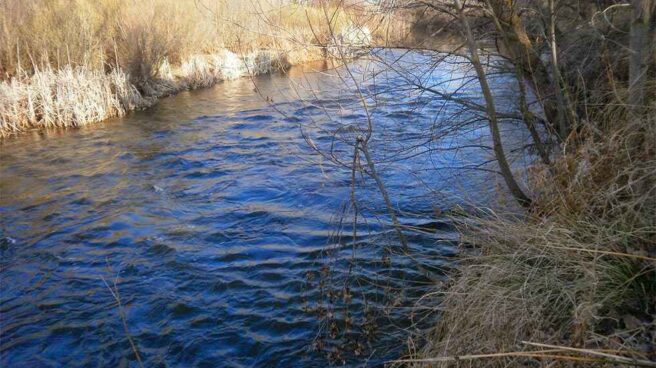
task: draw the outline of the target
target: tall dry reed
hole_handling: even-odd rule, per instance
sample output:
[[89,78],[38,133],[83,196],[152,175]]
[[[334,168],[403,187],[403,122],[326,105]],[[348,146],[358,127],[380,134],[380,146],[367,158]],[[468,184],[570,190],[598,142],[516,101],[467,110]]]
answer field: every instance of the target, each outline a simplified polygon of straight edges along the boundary
[[78,126],[101,121],[111,117],[120,116],[133,109],[146,106],[152,102],[142,96],[130,82],[127,75],[116,68],[109,73],[82,67],[67,66],[59,70],[48,69],[34,73],[31,77],[0,82],[0,137],[9,134],[32,128],[40,128]]

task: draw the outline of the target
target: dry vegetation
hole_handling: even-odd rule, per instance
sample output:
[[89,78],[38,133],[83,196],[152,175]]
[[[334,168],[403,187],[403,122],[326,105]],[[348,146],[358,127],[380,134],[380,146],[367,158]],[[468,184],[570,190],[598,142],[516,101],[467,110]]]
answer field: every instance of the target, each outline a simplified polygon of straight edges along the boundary
[[402,36],[405,28],[394,27],[395,32],[388,32],[399,21],[361,7],[334,6],[326,2],[317,2],[314,6],[296,4],[285,0],[220,1],[198,0],[26,0],[7,0],[0,3],[0,137],[32,128],[78,126],[123,114],[132,109],[150,106],[159,97],[186,89],[210,86],[218,81],[237,77],[248,73],[257,74],[324,57],[323,47],[336,35],[351,26],[368,27],[373,30],[377,42],[383,43]]
[[[463,257],[446,288],[435,289],[421,301],[438,311],[439,323],[426,335],[426,345],[401,362],[415,366],[483,367],[656,366],[656,109],[654,93],[656,84],[656,1],[615,2],[579,2],[575,5],[565,1],[523,2],[469,1],[468,17],[477,24],[476,34],[495,37],[509,61],[520,66],[518,76],[537,93],[542,110],[537,112],[555,144],[550,158],[530,168],[530,205],[522,216],[486,210],[465,219],[454,218],[462,235]],[[458,13],[445,2],[434,2],[451,13]],[[644,30],[645,39],[636,41],[636,33]],[[637,22],[647,25],[636,31]],[[551,19],[554,32],[548,31]]]
[[[537,123],[536,114],[557,150],[533,168],[527,213],[520,218],[488,211],[460,223],[464,246],[470,247],[446,290],[440,288],[432,293],[441,316],[425,347],[410,360],[414,364],[440,366],[543,366],[639,364],[651,366],[656,358],[656,110],[654,103],[656,57],[652,46],[642,77],[644,96],[635,105],[630,51],[631,19],[626,6],[615,7],[613,1],[583,1],[572,7],[564,0],[551,16],[545,5],[550,2],[469,1],[475,11],[468,15],[480,36],[496,38],[504,56],[517,66],[517,77],[536,93],[540,107],[525,115],[527,126]],[[273,4],[264,1],[82,0],[8,0],[0,3],[0,136],[37,127],[76,126],[97,121],[154,103],[158,97],[184,89],[204,87],[243,74],[243,69],[257,73],[325,56],[322,49],[333,36],[351,25],[368,25],[381,44],[405,36],[394,20],[362,9]],[[454,17],[447,1],[435,0],[430,10],[451,23]],[[647,26],[654,32],[654,15]],[[551,19],[555,32],[547,30]]]
[[[640,360],[654,359],[654,307],[656,295],[656,185],[656,128],[652,119],[650,131],[644,132],[651,142],[633,147],[630,142],[636,132],[631,129],[618,129],[610,137],[591,139],[555,163],[555,181],[551,173],[541,172],[533,188],[542,192],[528,218],[515,218],[489,212],[460,224],[464,244],[475,247],[476,253],[466,257],[446,293],[437,292],[441,319],[420,356],[424,358],[463,356],[474,354],[491,354],[465,363],[460,366],[514,366],[520,364],[549,364],[556,355],[562,364],[580,359],[582,364],[603,363],[617,364],[618,360],[587,353],[582,354],[564,350],[550,350],[531,346],[528,342],[587,349]],[[493,354],[519,352],[525,355],[497,356]]]

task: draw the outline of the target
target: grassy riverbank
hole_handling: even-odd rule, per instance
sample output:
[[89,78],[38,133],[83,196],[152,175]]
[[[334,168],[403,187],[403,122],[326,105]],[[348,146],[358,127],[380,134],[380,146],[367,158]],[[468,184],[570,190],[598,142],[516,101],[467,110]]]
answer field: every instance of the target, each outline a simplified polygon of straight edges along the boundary
[[[656,1],[635,1],[614,6],[585,1],[575,5],[562,1],[523,3],[495,1],[468,2],[466,11],[455,2],[437,2],[446,9],[441,15],[464,34],[472,56],[477,42],[495,40],[499,51],[508,61],[520,84],[530,86],[539,106],[532,112],[520,99],[519,108],[527,127],[543,124],[546,137],[533,136],[534,152],[546,151],[529,170],[529,184],[522,185],[525,197],[513,194],[526,211],[510,214],[484,210],[465,219],[455,218],[462,236],[463,254],[446,287],[440,285],[426,295],[421,304],[433,306],[440,319],[435,327],[418,338],[427,343],[404,362],[413,366],[485,367],[656,366],[656,130],[655,79]],[[491,121],[496,117],[491,96],[487,100],[486,114]]]
[[[630,126],[614,129],[610,136],[591,138],[553,163],[553,173],[542,171],[535,174],[532,188],[539,196],[526,218],[488,212],[459,223],[463,244],[467,245],[462,260],[447,289],[433,289],[441,320],[427,338],[428,343],[415,358],[432,360],[431,366],[454,366],[455,356],[460,358],[465,366],[513,366],[527,364],[545,364],[556,361],[566,364],[577,362],[582,366],[616,364],[626,361],[656,359],[654,348],[654,308],[656,301],[656,146],[656,122],[652,119],[645,132]],[[572,351],[567,348],[577,348],[585,351]],[[608,119],[609,126],[618,123]],[[642,143],[635,145],[637,136]],[[613,357],[599,355],[604,352]]]
[[325,57],[323,47],[345,32],[360,32],[361,28],[373,31],[373,42],[384,43],[403,36],[402,23],[365,7],[304,6],[285,1],[237,1],[151,0],[143,1],[115,0],[92,1],[38,0],[22,1],[13,0],[0,3],[0,137],[26,130],[83,125],[122,115],[131,110],[151,106],[158,98],[184,90],[210,86],[216,82],[249,74],[260,74]]

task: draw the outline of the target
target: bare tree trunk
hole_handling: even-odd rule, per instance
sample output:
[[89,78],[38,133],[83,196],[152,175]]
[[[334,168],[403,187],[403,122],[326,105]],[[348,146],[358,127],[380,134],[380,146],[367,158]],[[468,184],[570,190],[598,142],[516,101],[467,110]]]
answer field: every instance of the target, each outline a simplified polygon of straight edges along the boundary
[[[546,118],[545,126],[550,134],[558,132],[559,105],[551,96],[555,96],[557,92],[553,89],[560,87],[554,85],[552,76],[549,69],[550,63],[542,60],[533,45],[523,25],[520,16],[518,1],[498,0],[488,0],[488,5],[491,6],[500,23],[509,48],[518,57],[519,69],[521,73],[531,85],[541,106]],[[556,133],[557,138],[561,136]]]
[[549,167],[551,164],[549,154],[541,139],[540,135],[536,127],[536,117],[530,110],[527,101],[523,75],[521,71],[521,61],[517,56],[515,50],[510,43],[507,35],[503,28],[494,8],[489,0],[485,0],[496,28],[510,57],[513,61],[514,69],[519,88],[519,100],[522,117],[530,133],[535,145],[537,151],[543,163]]
[[629,94],[628,98],[629,110],[632,118],[640,120],[644,111],[645,99],[645,91],[648,69],[650,58],[654,50],[655,37],[654,37],[656,18],[656,0],[632,0],[633,14],[630,31],[630,45],[631,53],[629,59]]
[[575,115],[572,110],[566,84],[565,84],[560,72],[557,49],[556,32],[555,0],[549,0],[549,29],[548,33],[553,83],[553,86],[558,106],[558,129],[562,140],[565,140],[569,133],[570,129],[576,120]]
[[489,125],[493,141],[493,149],[503,177],[511,193],[521,206],[530,206],[531,200],[523,191],[515,179],[504,152],[499,129],[497,115],[494,101],[486,76],[485,71],[480,61],[477,44],[466,16],[460,0],[453,0],[455,6],[461,23],[464,29],[471,57],[471,61],[476,71],[477,75],[486,103],[486,107],[488,115]]

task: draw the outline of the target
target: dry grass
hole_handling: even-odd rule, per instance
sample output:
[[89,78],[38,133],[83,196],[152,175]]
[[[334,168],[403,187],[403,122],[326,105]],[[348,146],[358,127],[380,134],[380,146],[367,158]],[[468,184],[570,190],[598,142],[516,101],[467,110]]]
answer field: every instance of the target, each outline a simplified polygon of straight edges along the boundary
[[[645,360],[654,359],[653,340],[656,287],[656,145],[656,125],[653,119],[640,127],[630,124],[622,128],[613,128],[604,136],[590,136],[574,150],[562,156],[555,165],[555,178],[546,171],[536,171],[534,186],[540,193],[533,213],[526,218],[515,218],[490,212],[461,223],[463,243],[475,247],[475,254],[467,257],[445,292],[435,292],[440,299],[441,320],[433,331],[428,344],[420,354],[421,358],[449,357],[476,354],[514,353],[488,356],[469,361],[438,360],[419,364],[437,366],[516,366],[522,364],[545,366],[556,359],[562,367],[574,363],[565,359],[571,355],[546,357],[534,352],[536,347],[521,342],[526,341],[569,347],[579,347]],[[586,365],[616,365],[619,361],[603,358],[587,361]]]
[[[629,94],[629,12],[622,13],[598,27],[588,20],[600,15],[610,3],[579,2],[579,7],[557,0],[558,58],[568,105],[573,106],[570,126],[556,137],[550,133],[556,151],[549,166],[539,165],[528,169],[533,200],[529,213],[518,215],[487,210],[464,219],[455,218],[462,236],[463,256],[447,287],[434,290],[421,303],[439,312],[439,322],[431,329],[424,347],[414,351],[409,360],[420,366],[495,367],[656,366],[656,176],[656,107],[654,94],[656,64],[649,65],[644,115],[631,115],[635,108],[627,105]],[[550,47],[541,41],[540,21],[549,17],[537,2],[491,1],[497,15],[510,20],[512,11],[522,8],[520,32],[502,28],[497,40],[527,35],[531,49],[540,54]],[[561,87],[547,79],[536,82],[541,74],[537,69],[527,69],[525,77],[533,80],[532,91],[545,97]],[[490,35],[484,16],[474,14],[471,20],[480,23],[480,34]],[[540,111],[548,127],[558,127],[557,116]],[[554,70],[548,60],[540,64],[547,75]],[[442,26],[442,19],[429,20],[425,26]]]
[[[142,1],[122,0],[11,0],[0,3],[0,63],[4,77],[16,75],[19,69],[33,71],[34,66],[44,70],[48,65],[56,69],[64,65],[83,66],[101,70],[116,64],[140,78],[152,76],[157,65],[166,59],[175,64],[194,54],[212,53],[224,48],[239,51],[244,47],[248,49],[258,49],[270,46],[275,35],[266,19],[273,6],[267,1],[248,1],[146,0]],[[296,31],[288,28],[288,32]]]
[[19,69],[30,71],[52,67],[56,69],[68,65],[104,69],[117,64],[136,78],[151,78],[164,58],[175,65],[195,54],[210,54],[226,48],[234,52],[247,52],[263,49],[277,49],[291,43],[307,45],[325,45],[330,37],[330,29],[338,33],[351,24],[370,26],[380,41],[394,37],[402,37],[407,30],[400,26],[395,32],[390,31],[390,27],[404,24],[398,20],[378,12],[346,7],[324,6],[303,6],[283,0],[142,0],[8,0],[0,3],[0,74],[6,78],[16,75]]
[[0,137],[6,136],[26,130],[61,127],[74,127],[101,121],[111,117],[121,116],[132,110],[148,107],[155,103],[158,98],[178,92],[182,90],[208,87],[220,81],[237,78],[247,74],[256,75],[270,72],[274,69],[285,67],[288,62],[285,54],[264,50],[238,55],[226,50],[212,54],[191,56],[179,66],[173,66],[165,60],[160,66],[152,78],[148,79],[138,88],[120,68],[113,69],[108,73],[86,67],[73,67],[68,65],[58,71],[51,68],[36,71],[32,76],[21,78],[13,78],[8,81],[0,81]]
[[101,71],[94,71],[87,68],[67,66],[60,70],[47,69],[36,73],[32,76],[23,80],[15,79],[0,83],[0,136],[22,131],[31,127],[51,127],[78,126],[101,121],[108,118],[123,115],[130,110],[148,105],[152,101],[144,98],[129,81],[127,75],[116,69],[107,74]]
[[295,64],[321,59],[325,54],[321,47],[327,45],[332,37],[331,32],[337,33],[354,26],[368,26],[377,31],[377,38],[381,43],[402,34],[403,30],[391,33],[381,28],[400,21],[366,9],[331,6],[302,6],[286,0],[142,0],[9,0],[0,2],[0,137],[33,128],[77,126],[124,114],[133,109],[149,106],[159,97],[175,93],[181,90],[206,87],[225,79],[231,79],[247,74],[260,74]]

